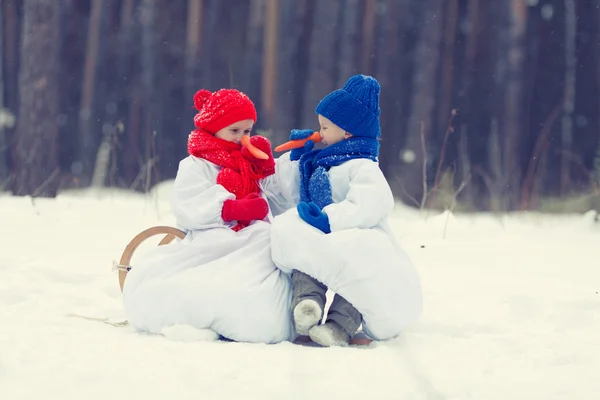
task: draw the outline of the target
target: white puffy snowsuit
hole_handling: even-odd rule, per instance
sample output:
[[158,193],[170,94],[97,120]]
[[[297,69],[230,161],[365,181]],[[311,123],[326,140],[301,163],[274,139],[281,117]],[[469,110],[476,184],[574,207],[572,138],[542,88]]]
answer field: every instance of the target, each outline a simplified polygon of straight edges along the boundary
[[390,188],[377,163],[367,159],[354,159],[329,169],[328,174],[331,183],[333,203],[323,208],[329,219],[331,233],[327,234],[303,221],[294,207],[273,219],[271,231],[271,245],[273,261],[282,270],[289,274],[293,270],[299,270],[318,280],[350,302],[363,315],[363,332],[375,340],[384,340],[395,337],[406,327],[417,320],[422,310],[422,296],[419,276],[412,262],[396,240],[387,222],[387,218],[394,208],[394,199]]
[[[178,227],[188,233],[182,241],[154,248],[139,257],[128,274],[123,290],[124,311],[131,325],[138,330],[157,333],[170,326],[184,324],[200,329],[210,329],[231,340],[247,342],[275,343],[294,339],[296,335],[291,316],[291,279],[274,265],[271,258],[269,222],[256,221],[238,233],[229,228],[235,224],[226,222],[220,217],[224,201],[236,197],[216,182],[220,167],[203,159],[190,156],[182,160],[174,183],[172,204]],[[288,200],[295,180],[279,180],[279,175],[289,177],[298,172],[286,170],[298,168],[285,156],[276,163],[276,173],[262,180],[261,187],[271,207],[267,220],[273,220],[273,210],[280,212],[295,205]]]

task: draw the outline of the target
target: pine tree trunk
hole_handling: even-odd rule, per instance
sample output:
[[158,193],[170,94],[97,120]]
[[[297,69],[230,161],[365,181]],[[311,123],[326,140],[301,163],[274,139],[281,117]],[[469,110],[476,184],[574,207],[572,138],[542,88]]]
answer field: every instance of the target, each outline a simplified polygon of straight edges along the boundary
[[274,124],[276,89],[277,80],[278,38],[278,19],[279,0],[267,0],[267,18],[264,27],[264,52],[261,95],[261,100],[263,117],[261,118],[264,122],[261,125],[268,129],[272,128]]
[[[597,135],[596,150],[594,160],[594,171],[596,180],[596,184],[600,187],[600,102],[598,102],[597,118]],[[596,52],[596,71],[597,87],[600,88],[600,52]],[[597,11],[596,18],[596,26],[600,26],[600,0],[596,0],[596,7]],[[597,42],[600,43],[600,30],[598,28],[596,38]],[[599,212],[596,216],[596,221],[599,221],[600,217],[600,209]],[[600,192],[598,195],[600,196]]]
[[[0,191],[4,189],[4,183],[7,179],[9,175],[7,155],[9,148],[5,133],[5,116],[4,93],[4,73],[3,62],[0,62]],[[0,6],[0,60],[4,61],[4,27],[3,20],[4,14],[2,9]]]
[[361,47],[357,45],[361,40],[360,22],[362,18],[360,7],[361,0],[345,0],[341,10],[342,15],[339,30],[339,58],[337,62],[338,72],[338,78],[336,84],[337,87],[342,87],[346,80],[359,72],[359,57]]
[[[443,25],[442,0],[428,0],[423,3],[422,22],[415,53],[413,80],[413,87],[410,106],[410,115],[408,120],[406,133],[407,141],[401,154],[404,164],[400,165],[398,179],[403,189],[401,193],[411,201],[416,200],[420,205],[424,205],[427,194],[427,180],[433,179],[432,172],[430,168],[431,158],[427,153],[428,149],[427,143],[431,132],[436,97],[437,69],[440,58],[440,45]],[[427,179],[423,175],[427,173]]]
[[456,31],[458,20],[458,0],[447,0],[446,5],[446,9],[445,26],[443,36],[443,52],[441,66],[442,75],[441,82],[441,94],[440,105],[438,108],[438,117],[437,124],[438,132],[443,133],[447,127],[448,120],[450,116],[452,106],[451,102],[452,98],[452,90],[454,75],[454,51],[456,40]]
[[[206,61],[207,65],[203,67],[203,87],[215,90],[228,87],[239,89],[245,75],[245,66],[243,62],[247,39],[247,26],[250,13],[251,2],[247,0],[243,1],[235,0],[221,0],[210,3],[206,8],[205,20],[205,37],[203,41],[203,55],[202,60]],[[254,104],[260,104],[257,98]]]
[[199,60],[202,40],[201,35],[202,30],[203,0],[188,0],[187,18],[187,33],[185,59],[185,80],[186,84],[185,91],[185,100],[184,104],[193,104],[193,95],[200,87],[200,65]]
[[404,96],[406,92],[403,77],[403,66],[402,57],[404,46],[402,39],[406,26],[404,15],[407,13],[408,4],[394,0],[388,0],[385,4],[386,8],[384,19],[383,45],[378,54],[379,62],[377,75],[381,85],[381,130],[382,128],[380,155],[380,163],[382,170],[386,176],[392,176],[392,172],[399,163],[398,155],[401,144],[401,139],[404,135],[403,122],[405,118],[403,107],[405,103]]
[[0,151],[3,155],[6,168],[6,176],[2,177],[2,173],[0,173],[0,186],[10,180],[12,172],[11,168],[13,163],[11,155],[12,147],[14,145],[15,119],[18,110],[19,100],[18,92],[20,39],[22,24],[22,20],[20,17],[20,10],[22,10],[22,0],[5,0],[0,3],[2,11],[2,89],[2,104],[4,119],[3,127],[4,141],[4,145],[0,144]]
[[25,0],[21,54],[21,71],[19,83],[20,103],[20,111],[16,129],[17,137],[14,156],[16,163],[15,178],[12,185],[14,195],[27,195],[47,197],[54,197],[59,183],[58,154],[58,127],[56,121],[58,111],[59,32],[60,22],[59,18],[61,3],[53,0]]
[[525,39],[527,15],[527,6],[521,0],[512,0],[507,4],[495,4],[502,9],[498,12],[500,20],[504,21],[499,32],[499,40],[496,64],[496,90],[499,97],[498,102],[497,120],[499,132],[500,144],[498,151],[500,150],[499,165],[494,167],[499,176],[495,176],[497,191],[503,194],[499,208],[505,210],[518,206],[521,176],[520,164],[523,154],[521,128],[523,121],[523,92],[525,52]]
[[573,139],[573,112],[575,104],[576,72],[577,20],[576,9],[574,0],[565,0],[565,62],[566,66],[565,73],[563,104],[562,131],[561,137],[562,147],[560,182],[560,193],[563,197],[567,192],[570,179],[570,162],[569,153],[571,150]]
[[374,51],[375,45],[375,27],[377,0],[365,0],[364,8],[364,12],[362,20],[362,40],[361,63],[361,73],[367,75],[372,75],[372,73],[375,57]]
[[[461,81],[458,99],[459,110],[458,123],[459,128],[454,130],[460,135],[459,143],[458,156],[460,160],[462,182],[472,177],[469,141],[470,136],[475,130],[470,122],[473,115],[474,103],[473,99],[474,95],[473,84],[475,80],[476,68],[475,58],[477,53],[481,26],[480,17],[480,0],[468,0],[467,7],[467,14],[468,28],[465,46],[464,57],[460,79]],[[474,205],[475,191],[472,183],[465,187],[462,193],[463,204]]]
[[82,90],[80,103],[78,131],[79,137],[79,161],[82,165],[81,178],[83,185],[87,185],[90,181],[98,147],[100,140],[96,137],[93,124],[95,91],[97,70],[99,65],[99,56],[101,23],[103,12],[103,0],[92,0],[89,28],[87,34],[86,55]]
[[141,136],[143,141],[142,145],[144,150],[143,157],[143,174],[145,174],[144,184],[141,189],[148,191],[152,184],[156,183],[159,178],[157,171],[158,153],[157,149],[160,148],[160,137],[158,134],[160,119],[159,114],[160,97],[157,94],[156,84],[157,72],[157,48],[155,26],[156,26],[157,4],[157,0],[142,0],[140,7],[141,30],[141,91],[143,98],[143,111]]
[[326,95],[337,88],[336,76],[337,66],[335,61],[338,53],[336,46],[336,28],[340,14],[341,0],[316,1],[314,22],[308,62],[304,61],[308,68],[308,77],[305,81],[305,92],[301,124],[302,128],[313,129],[318,128],[318,121],[314,110],[320,100]]
[[277,108],[275,114],[272,140],[275,144],[289,140],[290,129],[303,127],[302,122],[302,112],[308,80],[308,66],[310,50],[310,44],[313,37],[313,27],[316,0],[282,0],[280,7],[280,17],[279,29],[280,39],[278,43],[278,79],[276,87],[276,102]]
[[139,162],[141,158],[139,140],[139,125],[135,125],[129,117],[136,106],[134,102],[139,99],[134,96],[137,80],[138,70],[132,66],[133,60],[138,59],[140,52],[138,43],[135,43],[135,32],[139,30],[139,19],[135,17],[135,0],[126,0],[121,3],[119,29],[117,36],[117,45],[115,53],[116,70],[119,82],[115,87],[114,100],[117,106],[115,123],[121,122],[123,130],[123,134],[119,136],[120,147],[122,150],[117,152],[118,177],[122,179],[126,187],[131,185],[139,171]]
[[[266,0],[250,0],[250,11],[248,24],[246,28],[247,43],[244,50],[242,85],[245,89],[245,92],[253,101],[261,98],[261,91],[262,81],[256,78],[261,75],[262,71],[263,49],[264,49],[263,42],[265,20],[267,16],[266,9]],[[262,128],[262,117],[259,117],[259,124]]]

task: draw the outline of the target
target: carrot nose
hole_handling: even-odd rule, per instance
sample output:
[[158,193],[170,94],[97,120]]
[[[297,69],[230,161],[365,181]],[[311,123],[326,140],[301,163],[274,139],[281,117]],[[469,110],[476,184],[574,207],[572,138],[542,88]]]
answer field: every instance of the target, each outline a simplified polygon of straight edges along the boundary
[[320,132],[316,131],[308,137],[303,139],[291,140],[276,147],[275,151],[279,152],[293,149],[303,147],[305,143],[311,140],[317,143],[321,141],[321,137]]
[[258,159],[267,160],[269,157],[266,153],[254,146],[250,141],[250,137],[246,135],[244,135],[241,139],[241,143],[244,147],[248,149],[248,150],[252,156]]

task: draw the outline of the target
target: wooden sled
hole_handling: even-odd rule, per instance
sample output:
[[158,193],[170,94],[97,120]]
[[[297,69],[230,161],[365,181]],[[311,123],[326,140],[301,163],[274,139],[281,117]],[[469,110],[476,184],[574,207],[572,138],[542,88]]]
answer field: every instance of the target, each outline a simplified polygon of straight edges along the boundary
[[131,268],[130,262],[136,249],[146,240],[154,236],[163,234],[167,235],[159,242],[159,246],[171,243],[176,238],[182,239],[185,237],[185,233],[177,228],[166,226],[154,226],[143,231],[138,234],[129,242],[124,251],[118,264],[114,267],[119,271],[118,276],[121,293],[123,290],[124,284],[127,274]]
[[[176,228],[168,226],[154,226],[143,231],[136,235],[128,244],[122,254],[119,263],[114,266],[119,271],[118,276],[121,293],[123,290],[124,284],[127,274],[131,268],[130,262],[136,249],[146,240],[157,235],[165,234],[166,236],[159,242],[159,246],[171,243],[175,238],[184,239],[186,233]],[[350,345],[358,346],[362,346],[370,344],[372,340],[364,335],[359,334],[350,340]],[[297,344],[310,342],[309,338],[307,341],[307,337],[300,337]]]

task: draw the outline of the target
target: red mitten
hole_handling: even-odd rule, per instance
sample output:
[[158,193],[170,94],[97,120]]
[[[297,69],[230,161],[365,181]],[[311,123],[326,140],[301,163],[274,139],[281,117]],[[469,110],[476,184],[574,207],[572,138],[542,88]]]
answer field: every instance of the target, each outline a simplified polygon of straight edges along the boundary
[[226,221],[233,221],[231,220],[243,221],[262,220],[268,215],[268,203],[261,197],[259,197],[256,193],[252,193],[244,198],[235,200],[226,200],[223,205],[222,212],[222,218]]
[[242,147],[241,152],[242,156],[247,159],[251,161],[255,168],[258,173],[264,177],[271,175],[275,172],[275,163],[271,147],[271,143],[266,137],[257,135],[250,138],[250,143],[254,146],[262,151],[270,157],[265,160],[255,158],[249,151],[246,147]]

